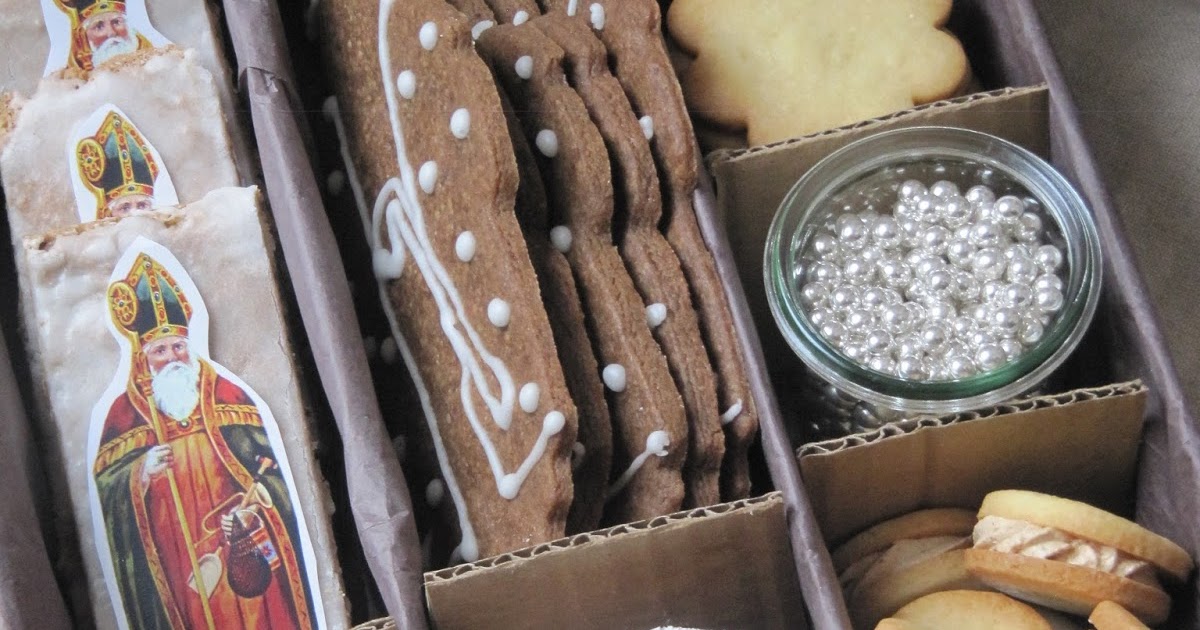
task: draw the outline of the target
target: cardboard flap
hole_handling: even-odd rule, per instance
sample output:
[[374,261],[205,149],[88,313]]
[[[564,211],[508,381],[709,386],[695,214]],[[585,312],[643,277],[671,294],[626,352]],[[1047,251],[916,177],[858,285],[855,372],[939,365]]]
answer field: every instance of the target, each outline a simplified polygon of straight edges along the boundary
[[495,627],[497,620],[520,620],[520,628],[549,628],[646,630],[662,625],[704,628],[807,628],[787,534],[783,500],[776,494],[677,514],[567,538],[475,563],[426,574],[426,594],[434,624],[440,629]]
[[988,409],[938,418],[913,419],[872,432],[805,446],[799,453],[802,474],[827,543],[836,543],[877,522],[926,507],[977,508],[985,494],[994,490],[1012,488],[1035,490],[1083,501],[1111,511],[1130,516],[1147,389],[1138,381],[1018,401]]

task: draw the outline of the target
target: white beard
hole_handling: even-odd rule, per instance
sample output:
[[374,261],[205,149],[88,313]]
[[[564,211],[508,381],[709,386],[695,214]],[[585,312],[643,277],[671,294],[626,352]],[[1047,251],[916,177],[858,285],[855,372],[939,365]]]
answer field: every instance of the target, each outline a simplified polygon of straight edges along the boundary
[[112,37],[106,40],[97,48],[93,50],[92,56],[93,66],[97,66],[119,55],[135,52],[137,50],[138,42],[136,33],[131,28],[126,38]]
[[198,388],[199,382],[199,364],[193,358],[190,363],[172,362],[153,375],[152,384],[152,391],[155,404],[159,410],[177,421],[181,421],[189,417],[198,404],[200,396]]

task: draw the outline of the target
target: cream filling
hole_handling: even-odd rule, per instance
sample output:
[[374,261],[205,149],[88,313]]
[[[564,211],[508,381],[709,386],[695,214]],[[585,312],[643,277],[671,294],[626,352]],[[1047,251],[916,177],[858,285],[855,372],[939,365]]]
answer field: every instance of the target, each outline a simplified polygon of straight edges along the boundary
[[1034,558],[1057,561],[1096,570],[1159,587],[1153,565],[1124,553],[1113,547],[1079,537],[1054,528],[1041,526],[1024,521],[995,516],[986,516],[978,522],[973,532],[974,548],[1021,555]]

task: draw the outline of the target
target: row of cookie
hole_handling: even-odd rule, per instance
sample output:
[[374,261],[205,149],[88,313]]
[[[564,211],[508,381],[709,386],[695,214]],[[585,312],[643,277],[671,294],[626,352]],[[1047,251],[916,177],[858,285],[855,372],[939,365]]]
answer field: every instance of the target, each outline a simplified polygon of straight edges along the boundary
[[[758,425],[727,303],[690,205],[698,182],[695,142],[665,51],[654,1],[537,6],[533,1],[361,2],[323,4],[327,57],[337,90],[336,114],[349,179],[374,256],[374,266],[399,350],[418,386],[427,421],[412,440],[440,470],[425,496],[450,495],[461,539],[456,556],[470,560],[613,522],[626,522],[749,494],[747,452]],[[390,122],[391,136],[377,132],[380,121]],[[362,54],[370,41],[376,44],[376,56]]]
[[[6,92],[0,117],[0,166],[18,274],[22,319],[33,381],[41,446],[56,505],[54,559],[79,623],[103,628],[161,626],[209,628],[278,627],[345,627],[349,624],[327,511],[329,497],[313,452],[309,422],[292,357],[273,262],[274,247],[262,222],[257,188],[240,188],[239,170],[251,171],[231,110],[232,94],[206,2],[166,0],[152,4],[78,0],[13,8],[25,22],[5,22],[5,42],[24,44],[10,59],[48,46],[50,60],[40,81],[28,81],[29,66],[12,62],[5,86],[33,93],[28,97]],[[150,23],[151,8],[168,28],[178,29],[189,48],[177,48]]]
[[927,594],[950,590],[996,590],[1050,609],[1085,616],[1107,600],[1125,607],[1145,623],[1158,624],[1167,619],[1171,601],[1160,580],[1183,584],[1194,568],[1194,561],[1181,546],[1126,519],[1082,503],[1029,491],[1007,490],[987,494],[977,514],[962,509],[946,508],[922,510],[879,523],[849,539],[833,552],[833,560],[856,627],[869,628]]

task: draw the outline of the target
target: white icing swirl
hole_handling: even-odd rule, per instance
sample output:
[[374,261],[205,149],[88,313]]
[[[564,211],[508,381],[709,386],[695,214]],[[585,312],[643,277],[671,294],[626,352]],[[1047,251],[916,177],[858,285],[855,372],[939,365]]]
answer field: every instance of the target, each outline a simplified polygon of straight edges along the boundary
[[644,465],[650,456],[655,455],[662,458],[668,454],[667,448],[670,444],[670,438],[666,431],[658,430],[650,433],[647,437],[644,451],[636,457],[629,466],[609,489],[608,494],[609,499],[620,493]]
[[974,548],[1062,562],[1120,576],[1152,585],[1158,585],[1154,567],[1149,563],[1126,554],[1113,547],[1079,537],[1057,529],[1038,525],[1024,521],[989,515],[979,521],[973,530]]

